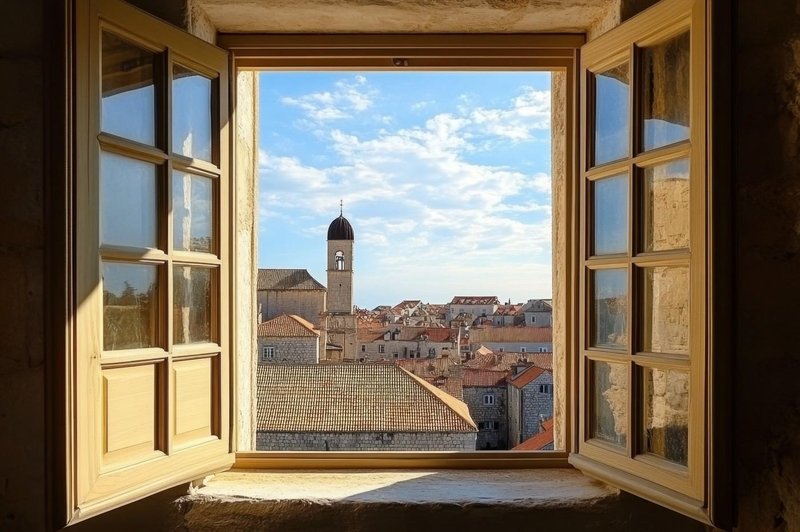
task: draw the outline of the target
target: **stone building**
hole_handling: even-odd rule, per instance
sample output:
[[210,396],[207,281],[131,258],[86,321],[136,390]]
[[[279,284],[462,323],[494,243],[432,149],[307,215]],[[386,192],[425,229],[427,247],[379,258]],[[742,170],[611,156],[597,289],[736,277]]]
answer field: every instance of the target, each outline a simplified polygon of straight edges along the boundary
[[541,423],[553,417],[554,407],[553,403],[554,389],[552,371],[534,366],[520,366],[514,369],[514,373],[508,380],[508,408],[509,444],[513,447],[540,432]]
[[315,364],[319,362],[319,333],[310,322],[297,315],[281,315],[258,325],[257,332],[258,364],[275,363],[296,363]]
[[499,299],[495,296],[454,296],[448,305],[447,321],[458,320],[460,316],[472,315],[473,319],[477,318],[490,316],[496,312],[501,303]]
[[502,449],[508,449],[508,416],[507,412],[508,404],[508,393],[506,383],[508,371],[496,371],[479,369],[463,368],[463,400],[468,405],[470,413],[478,428],[478,433],[476,446],[477,450]]
[[526,327],[552,327],[552,300],[531,299],[518,311],[518,316]]
[[322,341],[325,351],[325,359],[334,361],[353,360],[358,358],[356,347],[358,326],[353,304],[354,231],[349,221],[340,213],[339,217],[333,220],[329,226],[327,234],[327,279],[328,283],[327,304],[321,324]]
[[553,346],[552,327],[492,327],[484,328],[472,327],[469,332],[469,339],[470,349],[473,354],[479,347],[483,346],[494,352],[519,352],[523,353],[538,352],[553,352]]
[[365,329],[358,332],[358,347],[357,357],[375,361],[384,359],[388,360],[430,358],[449,356],[457,357],[460,330],[457,328],[427,327],[415,327],[396,324],[385,327]]
[[304,269],[259,269],[257,281],[257,305],[259,310],[260,322],[269,320],[282,314],[297,315],[316,326],[320,323],[320,318],[326,307],[326,289]]
[[353,364],[332,363],[315,365],[289,364],[259,365],[257,372],[257,450],[331,451],[340,450],[377,451],[381,450],[450,451],[474,451],[477,429],[466,404],[400,367],[390,364]]

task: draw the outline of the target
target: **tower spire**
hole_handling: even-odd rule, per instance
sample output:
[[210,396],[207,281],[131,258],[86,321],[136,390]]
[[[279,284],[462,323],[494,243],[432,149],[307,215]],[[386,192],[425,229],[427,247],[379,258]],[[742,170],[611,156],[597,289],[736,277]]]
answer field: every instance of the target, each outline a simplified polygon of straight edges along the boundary
[[343,216],[343,201],[344,200],[340,199],[340,216]]

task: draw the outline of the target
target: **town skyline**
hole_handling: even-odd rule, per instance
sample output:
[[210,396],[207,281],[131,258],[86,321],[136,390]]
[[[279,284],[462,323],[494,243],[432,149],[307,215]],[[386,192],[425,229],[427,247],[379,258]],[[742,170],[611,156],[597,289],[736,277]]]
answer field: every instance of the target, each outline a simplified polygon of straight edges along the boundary
[[551,297],[550,73],[511,72],[499,73],[294,73],[262,73],[260,123],[259,268],[305,268],[319,282],[325,279],[325,229],[339,213],[342,200],[344,215],[354,227],[354,304],[364,309],[412,298],[435,304],[445,304],[454,295],[491,295],[515,303]]

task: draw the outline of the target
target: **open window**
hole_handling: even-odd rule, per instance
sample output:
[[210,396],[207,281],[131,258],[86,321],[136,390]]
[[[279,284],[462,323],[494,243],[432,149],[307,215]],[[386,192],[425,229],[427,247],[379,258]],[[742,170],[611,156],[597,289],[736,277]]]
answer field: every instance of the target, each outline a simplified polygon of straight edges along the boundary
[[230,432],[229,346],[228,129],[228,54],[116,0],[78,2],[76,38],[76,176],[74,344],[67,373],[68,483],[66,521],[74,522],[165,488],[230,466],[233,461]]

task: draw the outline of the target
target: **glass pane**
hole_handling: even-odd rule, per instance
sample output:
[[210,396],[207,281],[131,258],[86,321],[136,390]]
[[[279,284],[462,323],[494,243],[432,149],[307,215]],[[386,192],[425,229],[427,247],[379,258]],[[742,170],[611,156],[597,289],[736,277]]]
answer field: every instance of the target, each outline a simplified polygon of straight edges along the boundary
[[669,267],[643,268],[644,290],[642,299],[643,311],[643,350],[648,352],[688,354],[689,328],[689,267]]
[[597,165],[625,158],[629,152],[629,94],[630,86],[628,61],[618,66],[603,72],[595,74],[595,129],[594,164]]
[[212,234],[214,210],[211,179],[176,171],[173,174],[173,207],[174,227],[173,244],[175,249],[179,250],[211,253],[213,249]]
[[182,344],[212,341],[211,295],[212,291],[212,272],[211,268],[184,266],[177,266],[173,268],[174,285],[173,308],[173,332],[175,344]]
[[689,374],[683,371],[671,370],[661,370],[653,368],[643,368],[644,380],[643,386],[644,400],[644,435],[643,447],[645,452],[656,454],[678,464],[687,465],[688,457]]
[[647,150],[674,143],[689,138],[690,83],[690,39],[688,32],[675,38],[655,46],[642,49],[643,93],[642,97],[643,105],[644,134],[643,147]]
[[211,80],[191,70],[179,65],[173,65],[173,93],[172,108],[173,120],[172,125],[173,131],[172,148],[173,152],[190,157],[211,162],[212,152]]
[[594,332],[593,345],[599,347],[624,349],[628,344],[628,330],[627,307],[628,298],[627,269],[609,269],[607,270],[597,270],[592,273],[593,277],[594,297],[593,314]]
[[628,183],[627,176],[623,175],[599,180],[593,183],[594,208],[593,212],[594,224],[593,255],[601,255],[619,253],[626,253],[628,246]]
[[102,89],[101,130],[106,132],[149,145],[155,145],[155,117],[154,54],[144,50],[108,32],[102,32]]
[[103,344],[105,350],[114,350],[153,347],[158,344],[158,283],[157,266],[148,264],[131,264],[111,262],[103,262]]
[[622,446],[626,445],[627,432],[628,382],[628,368],[623,364],[595,361],[591,361],[592,372],[591,383],[592,387],[591,404],[592,415],[591,422],[591,437]]
[[101,244],[110,245],[157,248],[157,174],[155,165],[102,151],[100,163],[100,208]]
[[689,159],[682,159],[665,164],[644,169],[644,199],[643,203],[644,227],[644,251],[654,251],[687,248],[689,244]]

